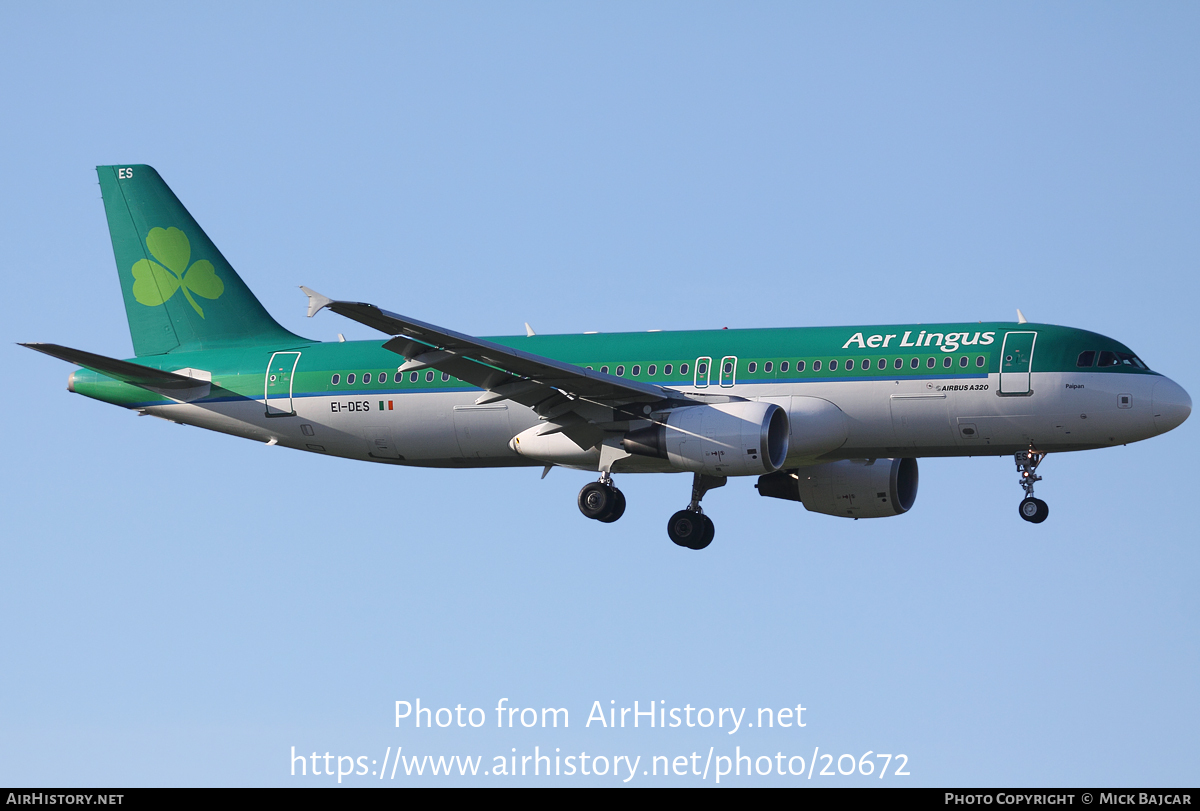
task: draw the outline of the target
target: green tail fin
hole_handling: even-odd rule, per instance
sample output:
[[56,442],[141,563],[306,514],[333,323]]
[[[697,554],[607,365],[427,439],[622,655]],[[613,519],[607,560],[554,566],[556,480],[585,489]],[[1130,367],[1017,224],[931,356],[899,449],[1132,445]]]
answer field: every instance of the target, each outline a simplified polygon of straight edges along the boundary
[[306,340],[287,331],[270,316],[154,169],[145,165],[97,166],[114,253],[136,356],[219,347],[287,343]]

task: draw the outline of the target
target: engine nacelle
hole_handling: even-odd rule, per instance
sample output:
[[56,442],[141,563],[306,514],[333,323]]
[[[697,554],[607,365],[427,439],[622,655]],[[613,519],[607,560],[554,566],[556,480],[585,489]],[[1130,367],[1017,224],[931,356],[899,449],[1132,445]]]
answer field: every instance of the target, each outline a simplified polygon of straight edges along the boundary
[[891,458],[868,460],[844,460],[775,473],[760,477],[757,487],[761,496],[801,501],[807,510],[840,517],[865,518],[894,516],[907,512],[914,504],[918,487],[918,466],[915,458]]
[[776,471],[782,466],[787,455],[790,429],[786,411],[773,403],[742,401],[709,405],[685,406],[667,411],[658,425],[628,433],[621,444],[628,453],[665,458],[674,468],[718,476],[759,475]]

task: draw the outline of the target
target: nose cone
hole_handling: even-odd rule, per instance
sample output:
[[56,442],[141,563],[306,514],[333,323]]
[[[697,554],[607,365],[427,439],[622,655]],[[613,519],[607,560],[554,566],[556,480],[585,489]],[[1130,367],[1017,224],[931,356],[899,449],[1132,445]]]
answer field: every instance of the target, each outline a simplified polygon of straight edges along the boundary
[[1191,399],[1183,388],[1167,378],[1163,378],[1155,384],[1152,395],[1152,403],[1155,427],[1161,434],[1178,427],[1187,419],[1191,412]]

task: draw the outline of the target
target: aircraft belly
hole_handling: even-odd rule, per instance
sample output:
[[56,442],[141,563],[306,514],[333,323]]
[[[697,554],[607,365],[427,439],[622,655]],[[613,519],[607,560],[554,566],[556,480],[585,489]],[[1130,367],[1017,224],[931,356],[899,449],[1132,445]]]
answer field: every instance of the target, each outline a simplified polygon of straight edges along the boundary
[[244,400],[235,402],[190,404],[180,403],[148,406],[138,410],[146,414],[181,423],[236,436],[267,442],[272,438],[270,430],[264,425],[262,401]]
[[1031,395],[1023,397],[998,397],[961,392],[954,393],[955,433],[959,447],[1027,446],[1030,442],[1044,450],[1107,446],[1146,438],[1153,435],[1149,392],[1150,378],[1139,376],[1086,373],[1047,373],[1031,374]]
[[452,406],[452,419],[460,456],[466,460],[511,457],[517,456],[508,445],[515,434],[510,421],[510,406],[517,408],[521,407],[506,401],[483,405],[461,404]]
[[904,448],[916,448],[954,445],[954,440],[949,417],[949,393],[926,390],[898,391],[888,395],[893,429],[898,446]]
[[[820,453],[821,458],[852,458],[858,455],[902,454],[944,456],[1004,453],[1033,444],[1046,449],[1070,450],[1111,445],[1146,438],[1156,433],[1152,424],[1151,389],[1156,378],[1129,375],[1040,373],[1030,375],[1030,396],[998,396],[998,375],[966,380],[860,381],[841,383],[805,384],[796,399],[824,398],[845,414],[847,437],[842,445],[833,442],[834,432],[827,427],[805,437],[803,417],[788,410],[793,419],[789,464],[809,457],[804,444],[818,442],[821,434],[830,445]],[[760,397],[783,405],[783,396]]]
[[[1031,373],[1029,396],[997,396],[998,375],[992,374],[987,380],[869,381],[826,382],[781,388],[739,387],[729,393],[772,402],[786,408],[792,425],[787,465],[797,466],[821,459],[908,455],[925,456],[987,455],[1013,452],[1032,444],[1049,451],[1085,449],[1135,441],[1159,434],[1153,424],[1152,389],[1160,376],[1084,372],[1074,373]],[[287,447],[345,457],[426,466],[520,466],[534,463],[514,453],[508,444],[513,436],[540,423],[532,410],[509,400],[477,406],[478,391],[392,394],[381,404],[367,396],[295,396],[295,415],[266,417],[262,402],[255,399],[153,405],[140,409],[145,413],[186,424]],[[671,468],[639,458],[618,463],[613,472],[652,472]]]
[[852,448],[892,446],[896,444],[890,416],[888,397],[894,388],[894,381],[858,381],[828,386],[824,396],[833,403],[843,412],[845,421],[844,442],[835,447],[841,450],[847,450]]
[[407,462],[419,464],[433,460],[447,460],[460,456],[459,450],[450,413],[454,403],[463,401],[462,395],[455,393],[413,393],[394,396],[395,410],[392,419],[392,432],[399,452]]

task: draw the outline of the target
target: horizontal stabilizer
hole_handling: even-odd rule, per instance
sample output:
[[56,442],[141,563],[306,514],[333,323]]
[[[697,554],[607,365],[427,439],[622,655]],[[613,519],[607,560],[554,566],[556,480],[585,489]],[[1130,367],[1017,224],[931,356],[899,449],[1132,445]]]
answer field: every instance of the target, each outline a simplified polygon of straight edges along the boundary
[[121,381],[179,400],[193,400],[207,395],[211,387],[210,379],[205,381],[198,370],[188,370],[193,376],[165,371],[84,351],[49,343],[22,343],[21,345]]

